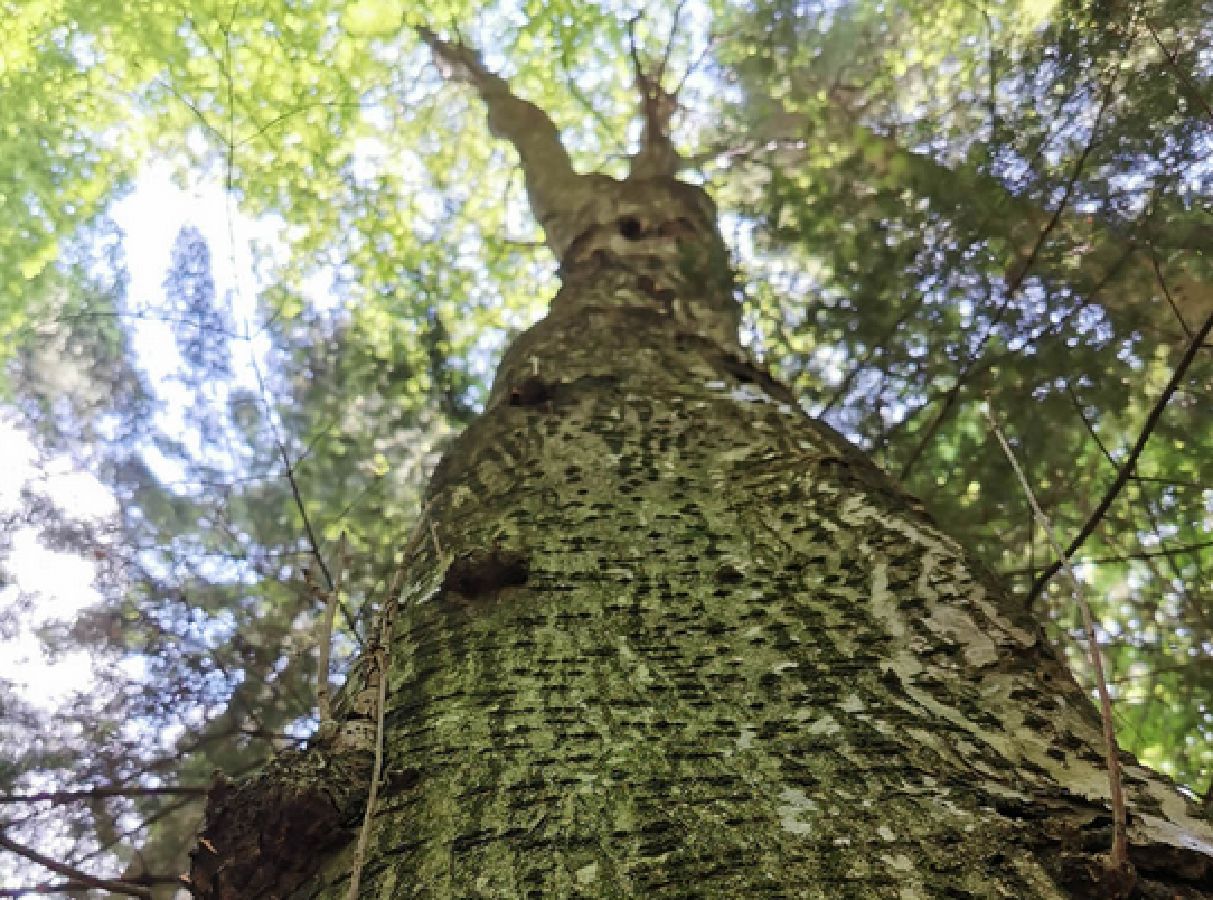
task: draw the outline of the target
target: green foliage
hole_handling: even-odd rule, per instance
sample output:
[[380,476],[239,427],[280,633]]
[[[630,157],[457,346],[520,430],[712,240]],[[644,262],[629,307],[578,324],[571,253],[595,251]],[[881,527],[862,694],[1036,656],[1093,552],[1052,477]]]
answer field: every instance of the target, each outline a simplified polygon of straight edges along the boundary
[[[33,485],[3,533],[29,527],[96,562],[101,604],[42,633],[56,653],[87,648],[99,673],[92,691],[69,702],[54,724],[0,681],[7,731],[0,741],[0,783],[13,792],[48,785],[204,785],[215,767],[238,774],[307,736],[313,724],[316,597],[303,573],[322,583],[343,530],[350,546],[335,667],[339,670],[364,637],[438,451],[483,402],[493,361],[509,336],[539,316],[557,284],[510,150],[492,139],[470,90],[444,81],[396,7],[383,2],[193,3],[28,0],[0,5],[8,25],[0,46],[0,194],[9,213],[0,227],[0,331],[8,356],[5,396],[49,465],[66,456],[112,490],[118,511],[94,522]],[[1063,541],[1077,532],[1117,472],[1184,348],[1184,324],[1171,309],[1194,310],[1209,299],[1208,166],[1209,27],[1188,4],[1161,0],[1127,14],[1080,2],[796,4],[775,1],[651,7],[635,29],[644,60],[661,60],[676,18],[667,81],[687,77],[676,139],[716,194],[743,271],[747,330],[757,350],[820,413],[904,477],[946,523],[1025,593],[1053,553],[977,410],[988,396]],[[1131,480],[1079,554],[1106,637],[1124,744],[1200,792],[1213,776],[1210,595],[1213,431],[1212,358],[1204,352],[1161,419]],[[486,6],[443,1],[426,7],[429,24],[483,48],[486,62],[555,119],[577,166],[620,174],[636,134],[626,8],[564,1]],[[151,160],[171,166],[182,185],[220,184],[231,212],[277,225],[277,243],[253,247],[254,289],[221,278],[236,239],[183,229],[160,297],[131,297],[120,235],[106,213]],[[178,870],[198,809],[197,796],[152,795],[22,811],[27,833],[61,823],[59,853],[85,867],[135,862],[160,875]],[[1071,602],[1052,587],[1035,609],[1084,672]],[[34,604],[15,594],[14,619]]]
[[[1200,149],[1213,133],[1213,120],[1195,99],[1208,84],[1194,49],[1208,43],[1208,24],[1183,4],[1142,6],[1129,19],[1083,5],[984,7],[969,4],[804,10],[773,3],[738,21],[746,35],[730,50],[745,96],[733,128],[777,142],[735,195],[757,221],[754,273],[776,289],[756,297],[752,313],[777,368],[801,389],[810,407],[871,448],[989,561],[1027,591],[1053,552],[976,409],[985,397],[1002,419],[1063,544],[1077,533],[1119,470],[1200,319],[1210,311],[1206,239],[1190,231],[1212,175]],[[1213,774],[1213,681],[1203,678],[1211,555],[1208,466],[1213,415],[1208,354],[1202,354],[1154,431],[1132,479],[1083,548],[1098,616],[1108,632],[1125,744],[1201,791]],[[1055,584],[1040,611],[1066,641],[1072,601]],[[1162,28],[1173,59],[1161,52],[1150,30]]]
[[0,7],[5,29],[0,51],[0,94],[6,99],[0,110],[0,158],[6,162],[0,180],[0,204],[8,211],[0,225],[0,346],[8,346],[28,322],[31,308],[55,288],[54,263],[62,249],[62,238],[93,219],[131,170],[131,160],[119,146],[127,108],[122,92],[130,85],[124,65],[111,65],[102,35],[120,12],[109,3],[63,0],[6,0]]

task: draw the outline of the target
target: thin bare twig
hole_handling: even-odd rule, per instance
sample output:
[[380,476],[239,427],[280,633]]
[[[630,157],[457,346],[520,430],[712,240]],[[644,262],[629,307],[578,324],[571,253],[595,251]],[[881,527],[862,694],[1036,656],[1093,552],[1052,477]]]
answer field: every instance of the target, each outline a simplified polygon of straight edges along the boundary
[[[282,462],[295,505],[301,517],[308,544],[308,551],[324,577],[326,590],[331,593],[335,589],[336,581],[320,550],[320,544],[306,507],[298,482],[294,465],[290,458],[284,441],[274,420],[273,410],[260,368],[254,358],[253,367],[261,400],[266,412],[266,419]],[[346,608],[341,606],[346,625],[357,642],[358,636],[356,625]]]
[[[379,638],[381,645],[374,650],[374,657],[378,678],[376,708],[376,736],[373,764],[366,808],[355,851],[347,900],[357,900],[361,874],[365,861],[372,820],[377,800],[379,781],[382,768],[384,727],[388,673],[388,650],[385,645],[388,638],[386,633],[390,627],[389,617],[385,615],[382,622],[382,632]],[[400,579],[396,577],[389,591],[388,605],[395,606],[392,598],[400,587]],[[403,571],[403,566],[398,571],[398,577]]]
[[1164,44],[1152,25],[1146,20],[1145,27],[1175,73],[1177,79],[1193,99],[1212,120],[1213,118],[1213,108],[1199,91],[1187,73],[1180,68],[1177,58]]
[[[61,894],[76,893],[91,889],[92,885],[75,880],[55,883],[41,883],[33,886],[12,888],[0,888],[0,898],[24,898],[35,895]],[[189,885],[183,881],[180,876],[153,876],[140,878],[140,885],[174,885],[179,888],[188,889]]]
[[142,796],[204,796],[208,790],[208,786],[180,786],[146,787],[135,786],[125,787],[116,786],[74,790],[68,790],[22,794],[0,795],[0,804],[49,802],[59,804],[108,798]]
[[1058,551],[1058,559],[1041,574],[1033,584],[1025,601],[1030,606],[1038,598],[1051,578],[1082,545],[1094,531],[1131,476],[1139,458],[1170,400],[1183,381],[1187,371],[1206,338],[1213,329],[1213,315],[1211,313],[1193,336],[1167,384],[1152,408],[1134,445],[1102,499],[1064,552]]
[[679,26],[681,16],[686,4],[687,0],[679,0],[673,12],[671,25],[662,57],[653,78],[660,84],[663,80],[667,72]]
[[308,514],[294,470],[285,445],[277,432],[277,428],[273,427],[275,442],[280,455],[295,504],[300,514],[312,555],[325,579],[326,588],[330,593],[334,590],[335,580],[320,551],[319,542]]
[[382,769],[387,684],[390,668],[391,636],[400,594],[403,589],[403,579],[413,553],[427,532],[426,525],[429,509],[428,502],[423,508],[413,532],[403,551],[401,561],[395,572],[385,599],[378,630],[372,634],[369,650],[377,671],[378,681],[377,689],[376,732],[373,763],[366,807],[353,858],[347,900],[358,900],[361,873],[364,866]]
[[[1134,560],[1145,560],[1194,554],[1202,549],[1213,547],[1213,540],[1205,541],[1152,551],[1145,551],[1134,553],[1126,553],[1119,555],[1087,558],[1083,561],[1092,564],[1109,564],[1122,563]],[[1031,574],[1044,569],[1040,566],[1029,566],[1022,568],[1001,570],[1002,575],[1007,576]]]
[[8,850],[57,874],[79,883],[84,887],[109,891],[113,893],[148,900],[152,900],[152,893],[145,888],[123,881],[93,876],[38,852],[13,840],[0,829],[0,849]]
[[1191,339],[1192,333],[1175,300],[1163,275],[1162,270],[1155,247],[1152,242],[1149,246],[1150,260],[1156,279],[1173,314],[1188,338]]
[[330,693],[329,668],[334,617],[339,604],[343,575],[348,564],[347,555],[348,550],[347,533],[343,530],[338,540],[337,553],[337,564],[332,587],[326,596],[324,613],[321,619],[318,637],[317,690],[317,704],[319,721],[323,724],[332,720]]
[[1118,747],[1100,646],[1097,639],[1093,616],[1068,557],[1063,554],[1054,534],[1051,522],[1040,506],[1024,473],[987,403],[982,403],[982,411],[1021,485],[1030,505],[1054,551],[1063,561],[1065,570],[1071,584],[1072,595],[1080,610],[1096,687],[1098,694],[1113,817],[1113,837],[1108,867],[1114,871],[1122,871],[1129,867],[1127,848],[1126,816]]

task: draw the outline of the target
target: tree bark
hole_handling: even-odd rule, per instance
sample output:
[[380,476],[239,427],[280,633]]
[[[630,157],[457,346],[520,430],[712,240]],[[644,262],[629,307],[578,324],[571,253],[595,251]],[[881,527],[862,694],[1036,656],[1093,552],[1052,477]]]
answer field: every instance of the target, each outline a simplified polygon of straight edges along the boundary
[[[1112,833],[1101,736],[1092,705],[1027,616],[909,496],[836,433],[805,415],[791,394],[741,352],[732,275],[710,201],[701,189],[661,177],[627,181],[582,175],[565,209],[549,195],[549,221],[561,221],[562,286],[547,317],[515,341],[501,362],[485,412],[450,449],[434,474],[419,538],[409,542],[388,643],[383,769],[358,896],[371,898],[562,897],[1213,897],[1213,833],[1165,780],[1125,758],[1135,885],[1108,881],[1101,863]],[[240,785],[217,781],[191,874],[203,898],[343,898],[347,894],[375,744],[379,667],[371,653],[355,666],[335,704],[338,729]]]

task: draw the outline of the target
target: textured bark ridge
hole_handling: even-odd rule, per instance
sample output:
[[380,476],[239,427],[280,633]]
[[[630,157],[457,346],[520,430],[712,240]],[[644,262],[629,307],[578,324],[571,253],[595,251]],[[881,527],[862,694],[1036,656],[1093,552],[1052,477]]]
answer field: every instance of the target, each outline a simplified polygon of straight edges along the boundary
[[[717,308],[724,300],[659,296],[639,283],[647,275],[678,293],[698,281],[602,245],[565,265],[570,276],[549,317],[520,338],[503,359],[486,414],[456,442],[433,478],[429,516],[440,541],[419,545],[396,619],[386,719],[386,769],[362,897],[1108,897],[1118,889],[1099,880],[1111,827],[1099,731],[1091,704],[1019,611],[909,497],[831,430],[807,418],[778,384],[677,310]],[[1132,858],[1140,875],[1134,897],[1213,896],[1213,836],[1165,781],[1127,760]],[[347,850],[294,890],[244,896],[342,897],[350,869]],[[714,244],[690,255],[712,259]]]
[[[831,429],[806,417],[788,391],[739,353],[731,276],[706,194],[665,178],[625,182],[589,175],[561,208],[552,195],[543,202],[561,226],[563,286],[548,315],[506,351],[484,415],[452,446],[432,478],[427,519],[436,539],[417,542],[394,621],[387,692],[384,775],[359,896],[370,898],[711,897],[899,898],[1213,897],[1213,830],[1193,817],[1172,785],[1125,758],[1135,885],[1109,883],[1101,873],[1111,825],[1099,727],[1092,705],[1042,640],[1036,626],[904,492]],[[334,787],[303,755],[269,770],[239,800],[212,803],[199,874],[240,871],[246,893],[203,888],[201,897],[343,898],[353,856],[341,829],[359,813],[347,797],[322,815],[333,849],[309,832],[297,847],[312,869],[266,855],[267,874],[237,855],[283,845],[281,804],[299,778],[311,779],[307,798]],[[347,730],[355,724],[373,666],[363,660],[336,705]],[[365,746],[351,741],[349,758],[365,760]],[[312,750],[333,761],[340,749]]]

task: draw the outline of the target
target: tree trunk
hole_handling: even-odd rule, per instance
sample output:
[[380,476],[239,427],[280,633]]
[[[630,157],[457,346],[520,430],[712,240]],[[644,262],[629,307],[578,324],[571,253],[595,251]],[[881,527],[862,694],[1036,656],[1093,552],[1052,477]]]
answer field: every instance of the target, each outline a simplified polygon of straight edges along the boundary
[[[1026,615],[899,487],[827,426],[807,418],[789,392],[744,356],[737,341],[739,310],[712,203],[702,190],[660,175],[624,180],[573,174],[550,123],[465,51],[422,32],[440,58],[461,68],[489,106],[491,126],[519,149],[533,205],[560,260],[563,284],[548,317],[517,339],[504,356],[485,412],[450,449],[435,473],[417,534],[404,551],[401,590],[384,600],[386,648],[372,647],[352,670],[336,705],[336,723],[303,752],[283,754],[249,782],[216,781],[191,875],[200,898],[345,898],[355,876],[360,897],[915,897],[1213,896],[1213,830],[1186,813],[1184,799],[1163,779],[1125,759],[1135,887],[1104,876],[1112,825],[1099,724],[1092,706]],[[380,670],[386,670],[382,769],[362,863],[356,851],[376,749]]]
[[[805,417],[789,392],[737,353],[736,318],[724,250],[700,190],[671,182],[617,183],[601,179],[600,219],[569,251],[551,314],[515,342],[501,364],[485,414],[452,446],[433,478],[424,538],[412,549],[389,648],[384,768],[360,897],[629,897],[999,897],[1110,896],[1096,858],[1111,840],[1107,782],[1094,709],[1026,616],[907,495],[829,428]],[[344,897],[351,871],[352,837],[365,803],[376,671],[363,659],[338,704],[342,735],[303,754],[282,756],[254,783],[217,787],[193,875],[203,897]],[[1210,829],[1188,817],[1176,791],[1129,761],[1131,852],[1144,888],[1165,881],[1174,896],[1212,896]]]

